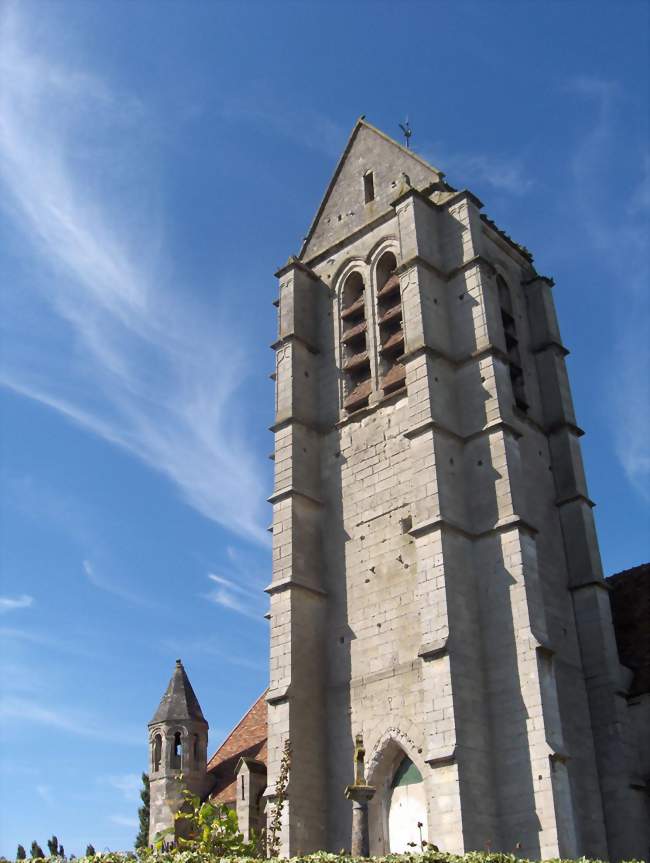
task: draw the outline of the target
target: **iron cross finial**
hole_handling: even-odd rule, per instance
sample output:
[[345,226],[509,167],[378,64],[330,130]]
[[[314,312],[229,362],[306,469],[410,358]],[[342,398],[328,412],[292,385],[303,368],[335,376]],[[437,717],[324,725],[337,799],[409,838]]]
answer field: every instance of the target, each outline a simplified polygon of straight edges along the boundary
[[403,133],[405,140],[405,146],[408,150],[410,147],[410,139],[412,135],[412,130],[410,126],[408,116],[404,124],[400,123],[398,124]]

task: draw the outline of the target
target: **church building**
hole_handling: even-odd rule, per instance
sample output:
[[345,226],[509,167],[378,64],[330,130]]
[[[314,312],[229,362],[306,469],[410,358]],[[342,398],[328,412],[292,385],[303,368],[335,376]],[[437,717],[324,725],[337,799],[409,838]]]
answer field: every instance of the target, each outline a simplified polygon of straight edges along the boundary
[[[150,726],[151,836],[170,824],[179,804],[178,775],[192,791],[236,807],[242,830],[260,829],[272,804],[285,740],[290,739],[292,761],[282,840],[283,855],[352,847],[353,807],[343,792],[354,780],[355,739],[361,740],[370,854],[419,849],[424,840],[452,853],[491,849],[534,859],[587,857],[606,860],[647,859],[650,849],[650,694],[648,622],[633,609],[648,608],[650,567],[604,579],[580,451],[581,430],[576,423],[550,278],[537,274],[531,254],[490,221],[473,192],[451,188],[444,174],[361,119],[354,128],[299,254],[278,271],[274,425],[273,568],[270,586],[270,675],[267,689],[208,763],[207,724],[180,660]],[[611,609],[621,635],[618,649]]]

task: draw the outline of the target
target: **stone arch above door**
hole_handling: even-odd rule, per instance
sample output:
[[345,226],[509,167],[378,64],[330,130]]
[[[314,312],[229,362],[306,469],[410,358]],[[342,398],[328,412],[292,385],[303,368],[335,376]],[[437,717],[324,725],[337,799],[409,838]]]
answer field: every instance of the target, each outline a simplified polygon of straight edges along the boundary
[[[428,839],[428,809],[423,778],[426,767],[417,746],[409,736],[397,728],[390,728],[381,737],[373,748],[367,767],[367,782],[376,788],[376,793],[369,805],[370,854],[375,855],[387,854],[394,850],[392,846],[398,843],[401,834],[405,844],[409,840],[406,836],[408,824],[413,821],[412,825],[417,848],[407,847],[401,850],[420,851],[420,835],[417,826],[419,820],[422,824],[422,839]],[[398,810],[393,809],[393,842],[391,842],[391,807],[395,791],[395,779],[399,783],[404,777],[399,775],[401,769],[406,775],[410,764],[416,772],[420,782],[413,783],[413,771],[406,777],[409,785],[417,785],[419,790],[398,791],[395,802],[401,811],[401,817],[397,814]],[[399,835],[400,824],[406,825]],[[399,788],[409,787],[402,783]]]

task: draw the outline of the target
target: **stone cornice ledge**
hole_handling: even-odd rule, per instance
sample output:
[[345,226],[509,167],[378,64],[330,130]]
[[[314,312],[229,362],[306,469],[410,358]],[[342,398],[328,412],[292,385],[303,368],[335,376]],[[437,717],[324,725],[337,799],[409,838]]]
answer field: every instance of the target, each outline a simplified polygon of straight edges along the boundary
[[450,280],[460,273],[464,272],[469,269],[476,266],[483,266],[487,268],[491,275],[496,275],[496,268],[488,259],[481,255],[477,255],[468,259],[448,272],[447,279]]
[[446,518],[438,516],[428,520],[426,520],[412,526],[408,533],[415,538],[425,535],[436,530],[446,529],[458,533],[472,540],[476,535],[470,532]]
[[292,486],[286,487],[275,492],[267,499],[268,502],[273,504],[289,497],[298,496],[303,498],[318,506],[323,506],[323,501],[308,493]]
[[551,645],[547,638],[542,639],[538,638],[534,638],[535,644],[535,650],[539,653],[550,658],[554,656],[556,652],[555,648],[551,646]]
[[579,437],[581,437],[585,434],[583,430],[574,423],[567,420],[558,420],[548,425],[544,430],[547,435],[550,435],[563,430],[567,430]]
[[501,360],[506,363],[509,363],[509,359],[508,355],[503,349],[491,343],[477,349],[468,355],[457,360],[457,365],[466,364],[473,361],[477,361],[487,357],[493,357]]
[[327,598],[327,592],[321,588],[306,584],[291,577],[270,583],[264,590],[267,594],[272,595],[283,592],[294,588],[303,590],[314,594],[323,598]]
[[568,356],[570,352],[566,347],[556,340],[552,339],[548,339],[548,340],[538,345],[531,348],[531,352],[534,354],[538,354],[548,350],[552,350],[564,357]]
[[434,419],[426,419],[404,431],[402,436],[410,440],[428,431],[432,431],[441,433],[460,441],[465,440],[462,436],[448,428],[442,425]]
[[433,359],[440,359],[445,361],[456,368],[475,362],[488,357],[493,357],[506,363],[509,362],[507,354],[500,348],[493,344],[489,344],[478,349],[469,354],[455,357],[445,352],[439,348],[424,344],[410,349],[400,356],[400,362],[407,362],[423,355],[429,356]]
[[441,359],[452,365],[457,365],[458,361],[448,354],[439,349],[429,345],[421,345],[409,350],[400,356],[400,362],[406,362],[424,355],[428,356],[434,359]]
[[575,592],[582,589],[591,588],[596,588],[604,590],[608,592],[612,591],[613,589],[605,580],[592,577],[589,579],[579,583],[567,585],[570,592]]
[[418,650],[418,656],[425,661],[431,661],[442,657],[448,655],[449,649],[449,637],[445,635],[445,637],[437,639],[431,642],[425,643],[420,646]]
[[497,419],[487,424],[482,428],[468,434],[463,437],[464,441],[468,442],[487,434],[491,434],[498,431],[505,432],[510,434],[517,439],[522,437],[523,433],[513,425],[505,420]]
[[293,342],[303,345],[308,351],[314,355],[318,355],[320,353],[319,349],[310,343],[309,341],[295,333],[288,333],[274,341],[270,346],[271,349],[276,351],[281,347],[287,344],[291,344]]
[[492,534],[504,532],[515,528],[533,536],[540,532],[535,527],[521,518],[516,514],[497,521],[494,526],[479,532],[469,530],[444,517],[440,516],[415,524],[407,533],[416,538],[434,531],[443,529],[450,530],[472,540],[484,538]]
[[456,191],[448,198],[436,205],[440,208],[447,208],[452,206],[460,200],[466,198],[473,202],[478,209],[482,209],[484,205],[480,199],[472,192],[465,188]]
[[570,754],[565,750],[561,750],[558,748],[552,749],[549,753],[549,759],[553,762],[557,762],[565,764],[570,760]]
[[416,254],[402,262],[396,269],[397,276],[417,266],[421,266],[431,272],[443,281],[448,282],[452,280],[455,276],[475,266],[483,266],[488,269],[491,275],[495,275],[496,271],[495,266],[485,257],[481,255],[474,256],[448,271],[443,270],[427,258],[420,254]]
[[449,746],[442,746],[432,749],[426,754],[424,759],[429,766],[434,769],[438,767],[454,764],[457,758],[456,745],[454,744]]
[[552,277],[536,274],[528,279],[522,280],[521,284],[526,287],[534,284],[537,282],[541,282],[546,283],[550,288],[554,287],[555,283],[554,279]]
[[278,421],[269,427],[269,431],[274,433],[295,423],[300,425],[309,430],[319,435],[326,433],[324,429],[305,420],[293,415],[290,415]]
[[295,256],[290,256],[286,264],[278,269],[274,275],[279,278],[296,268],[316,281],[320,281],[318,275],[310,268]]
[[398,276],[417,266],[422,266],[444,281],[448,281],[448,274],[443,271],[432,262],[425,257],[419,254],[417,254],[404,261],[396,268],[395,272]]
[[560,507],[573,502],[581,501],[587,504],[590,508],[594,508],[596,504],[584,494],[576,492],[557,499],[555,502],[556,507]]
[[534,536],[539,532],[538,529],[517,515],[516,514],[503,518],[496,522],[494,526],[476,534],[477,538],[486,537],[493,533],[501,533],[515,528],[530,535]]
[[271,705],[275,705],[289,700],[291,685],[277,688],[273,690],[269,690],[265,698],[266,702]]
[[444,434],[455,439],[465,443],[472,441],[482,436],[491,434],[498,431],[507,432],[517,439],[522,438],[522,432],[511,424],[504,420],[495,420],[480,429],[466,435],[462,435],[442,425],[435,420],[431,418],[422,421],[416,425],[412,426],[402,433],[404,437],[410,440],[419,436],[427,431],[432,431]]

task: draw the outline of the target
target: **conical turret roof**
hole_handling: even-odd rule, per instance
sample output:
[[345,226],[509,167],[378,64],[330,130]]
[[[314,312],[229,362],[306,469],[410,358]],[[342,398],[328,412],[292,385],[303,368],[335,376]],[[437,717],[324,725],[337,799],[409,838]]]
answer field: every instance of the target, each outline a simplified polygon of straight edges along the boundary
[[149,725],[167,721],[177,721],[189,719],[207,724],[196,696],[180,659],[178,659],[172,677],[157,709]]

